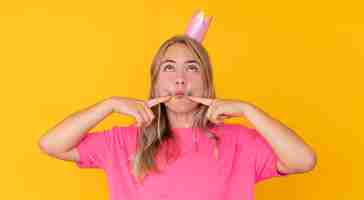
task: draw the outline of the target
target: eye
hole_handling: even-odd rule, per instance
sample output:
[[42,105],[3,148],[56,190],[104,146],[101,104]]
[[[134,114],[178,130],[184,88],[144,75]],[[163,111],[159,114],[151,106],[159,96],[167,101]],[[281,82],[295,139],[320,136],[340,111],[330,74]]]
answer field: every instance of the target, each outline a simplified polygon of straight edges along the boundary
[[194,71],[198,71],[199,69],[197,66],[193,65],[189,65],[188,68],[194,70]]
[[173,66],[169,64],[170,65],[167,65],[163,67],[163,71],[170,70],[168,69],[173,69]]

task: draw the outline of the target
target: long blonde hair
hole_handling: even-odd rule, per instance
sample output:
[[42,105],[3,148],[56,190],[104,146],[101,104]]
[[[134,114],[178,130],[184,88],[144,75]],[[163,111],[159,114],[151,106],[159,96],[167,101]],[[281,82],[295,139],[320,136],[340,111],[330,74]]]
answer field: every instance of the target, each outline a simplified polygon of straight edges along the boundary
[[[146,128],[138,128],[137,145],[136,151],[132,158],[131,167],[131,173],[141,182],[148,172],[153,170],[157,172],[160,172],[155,159],[162,146],[162,144],[167,145],[174,142],[174,137],[170,130],[170,126],[166,111],[166,106],[162,103],[151,108],[155,116],[155,120]],[[208,98],[215,98],[215,89],[213,83],[213,74],[209,56],[207,51],[201,43],[194,39],[186,35],[175,35],[167,40],[161,45],[153,59],[150,70],[151,79],[149,99],[157,97],[155,94],[155,84],[158,78],[160,67],[160,63],[168,47],[176,43],[181,43],[186,45],[200,63],[202,69],[204,90],[203,93],[203,97]],[[218,160],[218,146],[219,138],[210,130],[215,124],[211,123],[205,116],[208,109],[208,106],[201,104],[195,114],[192,129],[201,128],[208,138],[215,140],[215,150],[213,153]],[[168,151],[166,151],[164,156],[168,157]]]

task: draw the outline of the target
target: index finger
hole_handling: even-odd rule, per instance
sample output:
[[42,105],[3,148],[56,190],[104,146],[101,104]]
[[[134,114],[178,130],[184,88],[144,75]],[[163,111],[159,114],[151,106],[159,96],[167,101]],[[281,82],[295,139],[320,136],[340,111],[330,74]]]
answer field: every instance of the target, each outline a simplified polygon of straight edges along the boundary
[[167,101],[172,97],[170,96],[162,96],[164,97],[159,97],[152,99],[148,101],[147,102],[148,107],[150,107],[150,108],[160,103],[162,103]]
[[214,100],[214,99],[207,98],[201,97],[192,96],[188,96],[188,98],[190,98],[192,100],[203,104],[206,105],[210,106]]

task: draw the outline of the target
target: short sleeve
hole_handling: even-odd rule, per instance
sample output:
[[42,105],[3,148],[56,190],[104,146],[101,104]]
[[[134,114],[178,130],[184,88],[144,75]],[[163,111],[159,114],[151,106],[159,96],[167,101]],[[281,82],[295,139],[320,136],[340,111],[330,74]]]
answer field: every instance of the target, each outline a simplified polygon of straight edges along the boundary
[[79,159],[76,163],[79,168],[104,168],[104,165],[107,158],[107,138],[112,136],[110,136],[112,130],[110,129],[106,129],[108,130],[104,130],[93,132],[87,132],[78,144],[77,146],[76,144],[76,149],[79,155]]
[[249,129],[254,132],[255,135],[254,140],[255,138],[254,144],[255,154],[254,152],[255,158],[255,182],[257,182],[274,177],[280,176],[284,176],[289,175],[278,171],[277,164],[278,158],[273,149],[266,139],[255,129]]

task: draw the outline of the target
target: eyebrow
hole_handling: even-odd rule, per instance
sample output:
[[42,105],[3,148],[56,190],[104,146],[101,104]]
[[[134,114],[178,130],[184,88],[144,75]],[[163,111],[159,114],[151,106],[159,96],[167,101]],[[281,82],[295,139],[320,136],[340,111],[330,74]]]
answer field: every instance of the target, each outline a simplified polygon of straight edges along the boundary
[[[170,59],[167,59],[163,61],[162,60],[161,64],[168,62],[177,63],[175,61]],[[194,63],[199,64],[198,61],[194,60],[187,60],[189,61],[185,61],[185,63]]]

